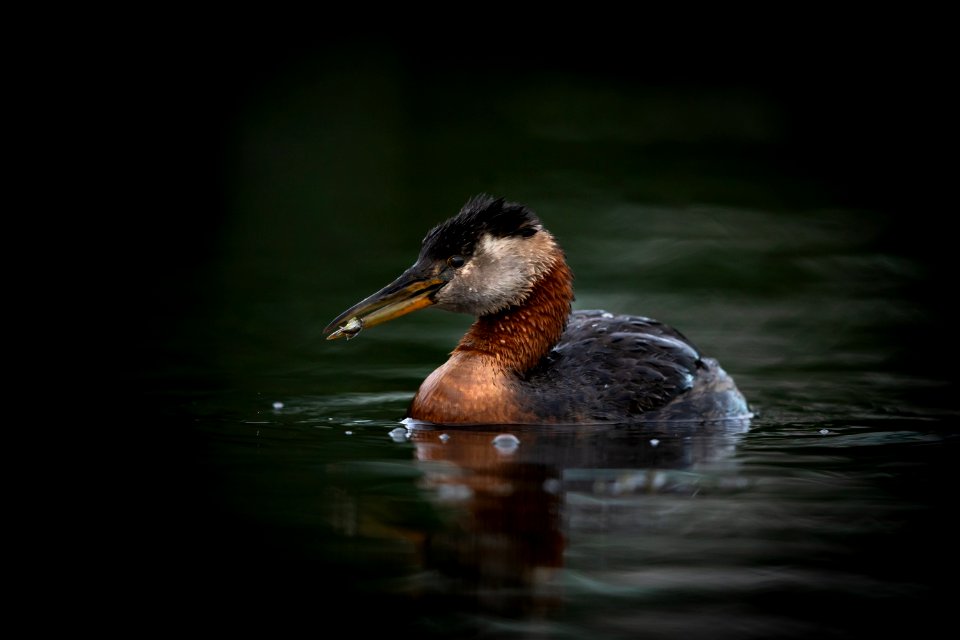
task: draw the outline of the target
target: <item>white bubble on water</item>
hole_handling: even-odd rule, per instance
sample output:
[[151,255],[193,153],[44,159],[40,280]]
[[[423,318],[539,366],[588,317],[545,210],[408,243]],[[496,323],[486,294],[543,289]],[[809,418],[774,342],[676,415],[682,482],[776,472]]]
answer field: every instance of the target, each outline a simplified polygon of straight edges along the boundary
[[502,453],[512,453],[516,450],[520,443],[520,440],[515,436],[511,434],[499,434],[492,441],[493,445]]

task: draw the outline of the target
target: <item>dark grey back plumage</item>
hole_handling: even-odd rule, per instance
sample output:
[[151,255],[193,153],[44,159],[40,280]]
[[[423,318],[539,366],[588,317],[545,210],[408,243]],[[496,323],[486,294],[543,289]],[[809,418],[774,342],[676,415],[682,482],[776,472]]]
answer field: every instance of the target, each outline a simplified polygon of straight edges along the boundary
[[568,325],[559,342],[522,380],[522,403],[537,415],[550,416],[562,422],[596,422],[650,420],[709,419],[747,413],[748,409],[732,381],[712,359],[702,358],[694,345],[678,331],[660,322],[644,317],[611,314],[603,311],[578,311],[571,314]]

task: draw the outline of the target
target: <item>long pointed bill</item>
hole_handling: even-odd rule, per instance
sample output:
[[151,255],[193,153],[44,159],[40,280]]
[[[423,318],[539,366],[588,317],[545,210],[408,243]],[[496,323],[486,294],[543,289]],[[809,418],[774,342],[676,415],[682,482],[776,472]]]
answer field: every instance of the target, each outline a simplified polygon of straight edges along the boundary
[[412,267],[390,284],[342,313],[324,329],[324,333],[332,332],[327,337],[327,341],[344,337],[348,339],[355,337],[363,328],[378,325],[433,304],[432,294],[448,282],[435,275],[426,275],[416,267]]

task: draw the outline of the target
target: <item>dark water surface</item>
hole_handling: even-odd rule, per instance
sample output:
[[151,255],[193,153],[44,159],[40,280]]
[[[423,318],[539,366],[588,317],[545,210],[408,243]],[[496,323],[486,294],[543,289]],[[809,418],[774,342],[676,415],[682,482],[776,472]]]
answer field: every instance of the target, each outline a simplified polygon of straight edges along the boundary
[[[780,94],[715,86],[653,89],[633,81],[556,73],[502,77],[496,99],[475,100],[475,82],[441,73],[421,75],[377,60],[356,70],[327,62],[271,76],[238,99],[223,130],[214,191],[220,207],[213,222],[172,214],[186,240],[164,255],[185,277],[157,277],[151,327],[139,340],[144,367],[136,382],[148,395],[144,430],[163,459],[149,474],[161,497],[144,508],[148,522],[127,536],[130,575],[169,583],[168,610],[241,627],[246,619],[312,619],[319,630],[344,623],[355,633],[379,629],[431,637],[606,638],[697,638],[847,637],[925,626],[946,602],[956,552],[949,514],[957,449],[955,387],[916,345],[942,327],[929,293],[933,267],[917,246],[908,208],[847,190],[851,183],[817,173],[802,139],[804,119]],[[576,276],[577,308],[649,315],[677,327],[732,374],[758,414],[750,422],[714,425],[444,428],[399,423],[420,381],[445,358],[471,320],[430,309],[361,333],[354,341],[325,342],[320,329],[340,311],[382,286],[413,262],[423,233],[481,190],[529,203],[560,241]]]

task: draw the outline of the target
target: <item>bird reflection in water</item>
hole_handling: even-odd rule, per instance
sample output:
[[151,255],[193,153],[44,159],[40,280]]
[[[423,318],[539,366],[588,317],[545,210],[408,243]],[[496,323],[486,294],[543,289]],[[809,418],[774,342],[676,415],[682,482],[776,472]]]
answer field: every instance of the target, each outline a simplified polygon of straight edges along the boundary
[[616,525],[603,520],[609,498],[649,493],[669,493],[692,496],[699,490],[700,471],[729,468],[737,439],[749,428],[746,418],[709,423],[579,426],[571,428],[492,425],[462,428],[416,423],[408,424],[408,438],[415,446],[415,457],[424,472],[422,485],[432,500],[450,515],[446,526],[429,534],[421,543],[424,567],[455,583],[449,589],[439,584],[438,591],[476,599],[485,610],[508,616],[548,611],[562,599],[560,573],[569,536],[586,531],[600,531]]

